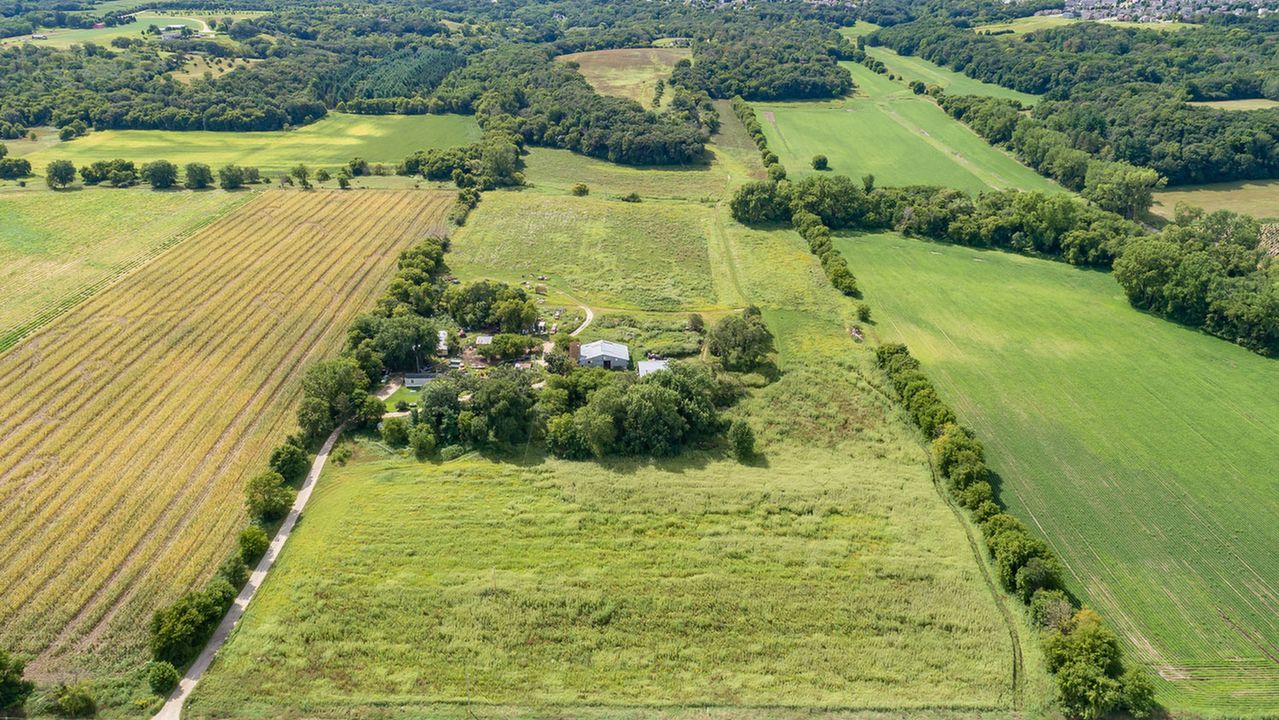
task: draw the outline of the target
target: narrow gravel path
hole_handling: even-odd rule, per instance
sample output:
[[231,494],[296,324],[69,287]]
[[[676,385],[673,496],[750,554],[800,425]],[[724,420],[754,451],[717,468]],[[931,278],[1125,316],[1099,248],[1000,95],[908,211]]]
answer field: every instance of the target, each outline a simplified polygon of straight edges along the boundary
[[[183,705],[245,611],[288,539],[309,499],[331,451],[346,426],[345,422],[333,431],[323,444],[297,496],[293,505],[262,558],[207,644],[158,713],[154,716],[154,720],[180,720]],[[399,388],[399,383],[390,383],[376,394],[383,401]]]

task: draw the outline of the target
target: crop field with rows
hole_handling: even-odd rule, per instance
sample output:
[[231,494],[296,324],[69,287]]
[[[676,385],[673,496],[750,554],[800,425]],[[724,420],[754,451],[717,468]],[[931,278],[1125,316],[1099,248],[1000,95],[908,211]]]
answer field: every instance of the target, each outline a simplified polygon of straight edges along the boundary
[[[93,190],[52,197],[42,192],[7,192],[0,195],[0,287],[5,289],[0,301],[0,352],[84,299],[250,197],[249,193],[154,193]],[[86,226],[85,218],[93,218],[92,228]]]
[[389,278],[399,251],[424,235],[441,233],[454,194],[434,191],[267,192],[181,243],[0,356],[0,436],[6,439],[0,462],[0,526],[0,645],[32,658],[28,671],[37,678],[102,677],[140,666],[146,658],[147,626],[152,610],[205,581],[229,551],[243,520],[243,483],[263,466],[269,449],[293,429],[303,367],[336,351],[352,316],[368,307]]
[[1113,623],[1129,653],[1156,677],[1159,699],[1172,710],[1240,715],[1279,712],[1279,534],[1275,478],[1279,468],[1279,364],[1237,346],[1135,310],[1108,274],[1011,254],[928,243],[891,234],[847,236],[837,242],[862,281],[868,300],[881,306],[877,332],[882,340],[907,342],[960,415],[983,439],[1010,509],[1051,543],[1066,565],[1069,588]]

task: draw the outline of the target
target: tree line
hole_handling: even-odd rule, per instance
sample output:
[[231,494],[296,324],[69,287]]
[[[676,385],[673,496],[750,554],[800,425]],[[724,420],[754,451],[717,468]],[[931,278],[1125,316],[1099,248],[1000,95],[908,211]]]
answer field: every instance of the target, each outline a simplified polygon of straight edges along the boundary
[[760,181],[743,185],[729,202],[734,218],[748,224],[788,222],[803,230],[813,248],[826,248],[827,229],[885,229],[973,247],[993,247],[1060,260],[1071,264],[1114,269],[1113,275],[1134,306],[1152,311],[1269,356],[1279,355],[1279,264],[1260,247],[1260,225],[1253,219],[1227,211],[1205,214],[1195,211],[1181,211],[1171,224],[1152,234],[1136,223],[1068,195],[1013,191],[986,192],[974,197],[957,190],[924,186],[877,188],[869,176],[860,184],[845,176],[822,176],[792,182]]

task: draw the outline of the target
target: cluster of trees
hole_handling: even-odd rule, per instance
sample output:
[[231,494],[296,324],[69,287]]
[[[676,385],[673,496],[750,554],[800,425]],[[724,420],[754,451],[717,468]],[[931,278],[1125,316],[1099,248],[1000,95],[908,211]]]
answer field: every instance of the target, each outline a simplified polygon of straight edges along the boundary
[[31,166],[29,161],[24,158],[12,158],[8,157],[8,148],[2,143],[0,143],[0,179],[15,179],[27,177],[31,175]]
[[1260,225],[1255,219],[1222,210],[1208,215],[1201,210],[1179,207],[1174,222],[1157,234],[1132,238],[1125,244],[1122,255],[1114,263],[1114,275],[1133,305],[1237,343],[1266,356],[1279,356],[1279,265],[1259,247]]
[[[178,166],[166,160],[157,160],[137,166],[134,162],[122,159],[96,161],[79,168],[78,173],[85,185],[91,186],[105,184],[118,188],[131,187],[140,181],[148,183],[153,189],[167,189],[177,186],[180,181],[183,188],[199,190],[211,187],[216,179],[212,169],[205,163],[188,163],[180,172]],[[258,168],[229,164],[218,170],[217,179],[223,189],[232,190],[248,184],[262,182]],[[74,182],[78,170],[68,160],[54,160],[47,166],[45,175],[47,184],[54,189],[64,189]]]
[[647,111],[634,100],[599,95],[573,67],[554,61],[545,48],[505,45],[472,57],[467,66],[447,76],[435,93],[449,112],[474,113],[485,130],[503,130],[520,135],[527,144],[564,148],[614,162],[641,165],[688,164],[702,160],[708,134],[699,117],[690,117],[691,123],[669,114]]
[[812,20],[775,24],[746,22],[739,16],[733,16],[730,22],[707,24],[713,26],[702,29],[693,45],[693,59],[678,61],[671,76],[671,82],[704,91],[714,98],[744,97],[749,100],[775,100],[842,97],[852,91],[853,82],[847,70],[837,64],[841,60],[860,59],[859,54],[848,41],[831,26]]
[[1007,146],[1025,163],[1039,172],[1078,192],[1104,209],[1132,218],[1148,210],[1153,202],[1153,192],[1166,184],[1166,179],[1153,169],[1120,162],[1095,159],[1090,153],[1076,148],[1068,134],[1051,128],[1045,122],[1026,116],[1018,101],[1003,98],[972,96],[941,96],[940,105],[953,117],[966,123],[991,143]]
[[407,47],[382,57],[368,58],[353,73],[345,66],[330,79],[324,78],[319,81],[332,87],[329,92],[332,96],[342,98],[336,107],[340,111],[379,114],[397,113],[410,114],[440,113],[443,109],[443,103],[428,101],[428,96],[448,74],[464,65],[466,61],[463,55],[450,48]]
[[26,2],[22,0],[12,0],[0,4],[0,38],[30,34],[42,28],[88,29],[100,22],[110,27],[136,22],[136,17],[124,10],[93,15],[91,7],[74,1],[44,2]]
[[[1047,97],[1032,110],[1035,125],[1055,132],[1050,144],[1084,152],[1099,159],[1151,168],[1175,185],[1279,176],[1279,109],[1243,113],[1189,105],[1186,101],[1267,97],[1279,100],[1279,61],[1269,49],[1279,38],[1279,23],[1272,18],[1213,18],[1193,33],[1167,33],[1084,22],[1017,36],[998,37],[976,34],[963,24],[936,18],[878,30],[868,40],[951,67],[979,79]],[[1068,162],[1076,168],[1068,176],[1083,179],[1079,160],[1058,152],[1058,162]],[[1005,106],[1000,112],[1000,122],[1007,126],[1011,119]],[[995,134],[1009,136],[1011,127]]]
[[876,359],[912,419],[930,440],[933,466],[956,501],[970,512],[981,528],[1000,585],[1028,606],[1033,619],[1045,632],[1044,646],[1050,672],[1054,673],[1063,710],[1071,717],[1099,718],[1118,710],[1137,718],[1149,717],[1156,708],[1151,682],[1139,668],[1124,668],[1116,635],[1102,625],[1099,615],[1085,607],[1077,611],[1062,587],[1060,562],[1044,540],[1034,536],[1021,521],[1003,511],[994,494],[982,444],[969,429],[960,425],[906,346],[888,343],[876,349]]
[[778,157],[769,149],[767,138],[760,124],[753,108],[741,97],[737,96],[732,99],[731,106],[735,114],[743,124],[760,152],[761,158],[771,180],[775,182],[783,179],[787,176],[785,168],[780,162]]
[[812,220],[800,212],[812,213],[829,229],[887,229],[975,247],[993,247],[1057,258],[1073,264],[1108,267],[1127,239],[1140,233],[1141,226],[1064,194],[1011,191],[988,192],[974,198],[958,190],[924,186],[877,188],[869,175],[860,184],[843,175],[810,176],[794,183],[751,182],[738,190],[730,204],[735,218],[749,224],[794,221],[797,214],[809,226]]
[[495,127],[485,132],[480,142],[465,146],[420,150],[408,156],[397,166],[396,173],[402,175],[419,175],[433,181],[452,181],[460,188],[474,188],[485,190],[501,187],[522,185],[524,180],[519,157],[525,139],[521,136]]

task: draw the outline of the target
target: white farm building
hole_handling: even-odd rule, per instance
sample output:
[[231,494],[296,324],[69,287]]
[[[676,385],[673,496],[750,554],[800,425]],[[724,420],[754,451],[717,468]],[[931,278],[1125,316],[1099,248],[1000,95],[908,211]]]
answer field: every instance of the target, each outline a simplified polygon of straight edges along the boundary
[[605,340],[598,340],[581,345],[578,357],[578,362],[580,366],[597,367],[616,370],[628,368],[630,359],[628,347],[624,344]]

